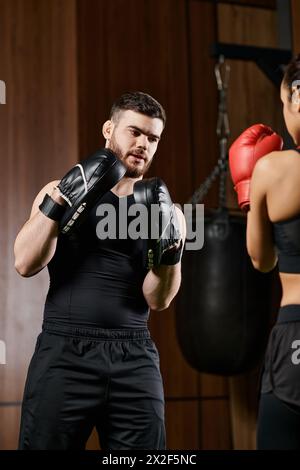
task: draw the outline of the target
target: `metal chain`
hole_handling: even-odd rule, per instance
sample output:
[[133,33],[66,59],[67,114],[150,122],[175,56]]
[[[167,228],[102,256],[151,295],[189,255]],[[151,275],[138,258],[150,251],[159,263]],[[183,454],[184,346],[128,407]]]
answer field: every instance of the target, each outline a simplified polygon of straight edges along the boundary
[[[219,196],[219,207],[226,207],[226,178],[228,166],[227,163],[227,146],[230,133],[229,121],[227,109],[227,94],[230,72],[230,65],[224,65],[224,56],[220,56],[218,62],[215,66],[215,74],[219,96],[218,115],[216,132],[219,140],[220,156],[215,166],[209,175],[194,193],[188,202],[194,204],[201,202],[205,197],[216,178],[220,175]],[[223,75],[222,74],[222,68],[224,68]]]

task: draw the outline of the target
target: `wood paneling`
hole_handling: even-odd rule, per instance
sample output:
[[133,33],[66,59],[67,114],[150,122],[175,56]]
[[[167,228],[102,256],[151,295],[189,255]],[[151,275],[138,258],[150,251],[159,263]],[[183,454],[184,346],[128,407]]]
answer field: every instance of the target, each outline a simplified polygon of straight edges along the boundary
[[151,94],[165,107],[167,114],[167,124],[156,156],[149,174],[159,174],[167,183],[176,202],[183,202],[190,192],[191,169],[189,163],[191,118],[189,112],[189,103],[187,99],[189,87],[186,17],[186,2],[182,0],[153,0],[140,3],[135,0],[115,0],[110,3],[93,0],[78,0],[79,111],[80,121],[80,145],[81,155],[90,152],[100,143],[104,142],[100,131],[103,123],[108,117],[111,105],[123,92],[130,90],[141,90]]
[[[0,134],[1,166],[0,179],[5,196],[2,208],[4,222],[0,234],[1,264],[0,286],[1,290],[0,338],[7,342],[7,365],[0,367],[0,399],[7,402],[20,400],[29,358],[34,346],[34,339],[40,327],[48,279],[46,271],[31,279],[21,279],[13,270],[13,244],[16,233],[28,215],[33,198],[40,188],[52,179],[57,178],[74,163],[105,143],[101,134],[102,123],[107,119],[113,101],[126,90],[142,90],[151,94],[163,104],[167,113],[167,126],[149,175],[159,175],[166,181],[175,202],[184,203],[211,170],[218,158],[218,148],[215,130],[217,118],[217,96],[213,60],[210,55],[211,44],[215,40],[265,46],[277,46],[275,11],[225,5],[216,6],[213,2],[194,0],[116,0],[109,2],[102,0],[0,0],[0,78],[7,84],[7,105],[0,105]],[[166,398],[167,446],[171,449],[206,449],[253,448],[254,405],[251,375],[230,381],[226,378],[201,374],[193,369],[185,362],[177,342],[174,318],[174,302],[167,311],[152,313],[150,327],[160,353]],[[255,65],[231,61],[229,108],[232,138],[236,137],[242,129],[257,121],[265,122],[280,131],[282,123],[277,92]],[[0,410],[0,420],[9,423],[7,436],[0,435],[0,449],[15,446],[18,429],[19,407],[6,407]],[[205,201],[209,206],[217,203],[216,186]],[[93,431],[87,448],[98,448],[97,436]],[[247,401],[241,398],[249,388]]]
[[[189,96],[190,81],[187,15],[186,2],[181,0],[158,0],[146,1],[137,8],[137,0],[115,0],[109,4],[102,2],[78,0],[78,31],[80,146],[82,154],[89,152],[104,139],[100,135],[101,124],[108,118],[110,107],[115,99],[126,90],[140,90],[148,92],[161,102],[167,112],[167,123],[165,131],[149,175],[157,174],[165,180],[175,201],[181,203],[185,201],[191,193],[192,168],[191,163],[191,141],[190,136],[192,119]],[[150,324],[153,335],[161,352],[161,363],[164,377],[166,394],[170,396],[179,396],[184,393],[197,397],[197,375],[184,361],[177,345],[173,305],[168,312],[153,313]],[[170,355],[175,364],[170,368]],[[204,10],[208,7],[200,4],[199,8]]]
[[211,397],[221,397],[225,398],[228,397],[228,382],[227,377],[208,374],[201,373],[199,376],[199,383],[198,392],[200,396],[204,398]]
[[[0,78],[6,82],[6,105],[0,105],[0,144],[1,166],[0,178],[2,191],[2,221],[0,235],[1,265],[0,279],[1,285],[0,338],[6,342],[7,350],[7,365],[0,365],[0,401],[19,401],[22,397],[24,380],[29,360],[33,350],[36,336],[41,327],[43,307],[48,281],[46,271],[31,279],[21,279],[14,270],[13,247],[15,236],[29,214],[32,202],[38,191],[48,182],[64,173],[77,159],[77,129],[75,21],[75,0],[53,0],[49,1],[31,0],[0,0],[0,42],[1,46],[0,61]],[[16,420],[18,415],[12,409],[8,408],[1,411],[6,415]],[[10,445],[11,439],[2,435],[0,442],[0,448]]]
[[[285,133],[278,90],[274,86],[263,74],[254,63],[247,63],[240,61],[228,60],[231,69],[228,99],[228,107],[231,132],[231,141],[235,139],[244,129],[257,122],[261,122],[269,125],[281,134]],[[224,42],[265,47],[277,47],[277,20],[275,11],[258,10],[230,5],[218,5],[218,23],[219,41]],[[232,425],[232,441],[234,449],[255,449],[255,434],[257,403],[257,381],[252,372],[239,377],[235,377],[229,380],[230,413]],[[236,198],[230,179],[229,182],[229,197],[233,204]]]
[[15,450],[18,448],[19,428],[20,415],[21,411],[21,406],[9,406],[11,405],[4,406],[0,404],[0,424],[1,422],[0,431],[0,450]]
[[297,0],[291,0],[291,14],[292,28],[292,32],[293,48],[294,54],[299,54],[300,52],[300,2]]
[[256,447],[256,425],[259,390],[259,370],[255,370],[251,372],[237,377],[233,377],[229,380],[230,396],[230,409],[233,443],[233,448],[241,450],[254,450]]
[[276,4],[276,0],[199,0],[204,2],[209,1],[211,1],[215,3],[226,4],[234,4],[238,6],[247,6],[254,7],[256,12],[258,7],[259,8],[268,9],[273,9],[274,11],[277,7]]
[[199,404],[198,400],[188,401],[190,400],[182,401],[166,401],[166,425],[167,445],[167,449],[179,449],[183,450],[188,449],[199,449],[200,440],[199,431],[200,433],[199,420]]
[[178,345],[175,326],[174,310],[172,305],[167,311],[161,312],[152,312],[150,322],[150,327],[152,335],[156,343],[160,353],[160,357],[161,369],[164,383],[165,395],[168,397],[182,397],[186,396],[193,397],[198,397],[198,373],[187,364]]
[[[228,96],[228,109],[231,134],[230,143],[245,129],[255,123],[265,123],[284,136],[285,128],[281,113],[281,103],[278,91],[254,62],[235,60],[226,60],[231,69]],[[277,12],[229,5],[218,5],[218,33],[220,42],[265,47],[277,47]],[[227,183],[228,207],[237,207],[237,200],[230,177],[228,176]]]
[[[283,127],[281,112],[280,98],[277,90],[254,63],[235,60],[227,60],[231,68],[228,96],[228,108],[231,131],[231,139],[235,139],[241,131],[256,122],[262,122],[270,125],[280,132]],[[218,8],[219,42],[266,47],[277,47],[277,33],[276,12],[259,10],[226,5],[220,5]]]
[[[190,138],[192,145],[191,161],[192,163],[192,176],[193,174],[192,187],[189,196],[197,189],[211,171],[217,162],[218,158],[218,144],[216,136],[217,113],[218,109],[217,100],[217,88],[214,70],[215,60],[210,53],[212,44],[217,41],[216,16],[216,10],[215,6],[208,3],[200,4],[197,0],[193,0],[188,3],[189,45],[189,65],[190,87],[189,92],[190,110],[192,118],[192,126],[190,130]],[[204,202],[210,206],[217,206],[217,193],[215,184],[206,197]]]
[[98,436],[96,429],[97,428],[94,428],[89,438],[86,446],[86,450],[96,450],[100,449],[99,441]]
[[199,419],[201,432],[200,445],[200,449],[211,450],[227,450],[232,448],[232,436],[230,415],[228,405],[228,401],[223,399],[206,399],[200,401],[200,415]]

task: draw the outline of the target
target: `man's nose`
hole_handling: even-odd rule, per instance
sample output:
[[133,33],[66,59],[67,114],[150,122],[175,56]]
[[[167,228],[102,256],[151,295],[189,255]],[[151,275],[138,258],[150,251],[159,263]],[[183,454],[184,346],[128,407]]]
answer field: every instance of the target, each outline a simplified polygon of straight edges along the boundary
[[148,137],[145,135],[142,134],[138,136],[137,143],[138,148],[143,148],[145,151],[147,148],[149,143],[148,141]]

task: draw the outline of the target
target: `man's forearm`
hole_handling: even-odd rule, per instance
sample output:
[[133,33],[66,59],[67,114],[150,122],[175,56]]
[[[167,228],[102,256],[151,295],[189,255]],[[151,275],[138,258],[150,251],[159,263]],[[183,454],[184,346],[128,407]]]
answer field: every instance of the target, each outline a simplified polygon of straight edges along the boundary
[[176,263],[178,264],[167,266],[169,265],[161,265],[150,270],[146,276],[143,285],[143,294],[150,308],[154,310],[163,310],[167,308],[177,293],[179,289],[181,281],[181,263]]
[[44,215],[39,211],[29,220],[23,226],[16,239],[14,247],[15,259],[15,267],[19,274],[23,276],[30,276],[35,274],[48,264],[54,254],[56,247],[58,232],[58,223]]

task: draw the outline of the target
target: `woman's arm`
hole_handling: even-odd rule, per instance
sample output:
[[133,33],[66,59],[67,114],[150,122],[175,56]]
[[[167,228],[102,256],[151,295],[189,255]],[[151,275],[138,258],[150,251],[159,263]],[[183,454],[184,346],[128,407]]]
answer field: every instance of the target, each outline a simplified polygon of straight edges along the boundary
[[247,214],[247,247],[248,253],[251,258],[253,266],[261,272],[269,272],[274,268],[277,262],[277,258],[272,233],[272,225],[268,216],[267,203],[267,193],[268,187],[271,183],[270,179],[272,171],[271,170],[270,154],[262,158],[256,163],[253,173],[250,186],[250,210]]

